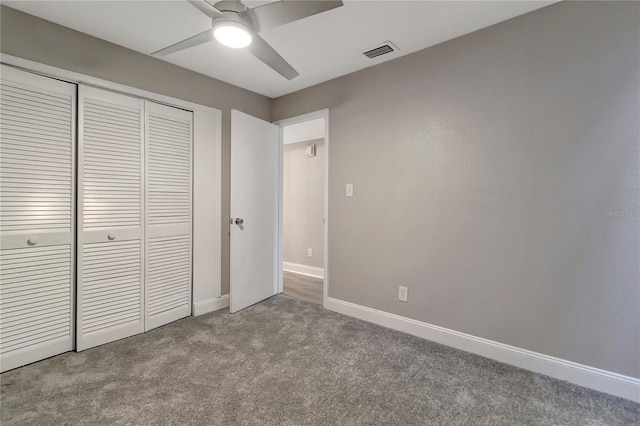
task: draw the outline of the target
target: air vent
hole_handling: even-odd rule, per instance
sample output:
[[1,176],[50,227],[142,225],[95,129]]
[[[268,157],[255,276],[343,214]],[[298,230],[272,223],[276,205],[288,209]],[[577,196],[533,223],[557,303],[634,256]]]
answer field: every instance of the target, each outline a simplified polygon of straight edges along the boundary
[[363,52],[362,53],[366,56],[371,59],[399,50],[397,47],[390,42],[386,42],[381,45]]

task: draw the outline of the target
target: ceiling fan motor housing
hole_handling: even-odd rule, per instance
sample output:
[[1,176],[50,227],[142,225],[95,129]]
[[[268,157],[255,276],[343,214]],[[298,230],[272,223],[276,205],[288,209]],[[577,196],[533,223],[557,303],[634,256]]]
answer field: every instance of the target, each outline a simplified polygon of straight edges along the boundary
[[214,24],[221,21],[230,21],[242,24],[252,30],[255,31],[253,23],[248,19],[238,14],[248,9],[239,1],[229,0],[224,0],[218,2],[214,4],[214,7],[221,12],[224,18],[213,18],[212,20]]
[[246,6],[239,1],[229,0],[224,0],[222,1],[216,2],[213,6],[221,12],[232,12],[239,13],[244,11],[247,9]]

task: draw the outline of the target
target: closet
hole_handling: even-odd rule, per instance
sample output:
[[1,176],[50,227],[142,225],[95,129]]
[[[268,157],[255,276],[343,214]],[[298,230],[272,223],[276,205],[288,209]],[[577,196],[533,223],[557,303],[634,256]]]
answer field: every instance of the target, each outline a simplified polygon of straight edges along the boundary
[[0,366],[3,371],[74,349],[74,337],[74,175],[76,90],[75,85],[28,73],[2,65],[1,69],[0,106]]
[[[83,85],[71,84],[2,65],[0,167],[1,212],[0,223],[0,369],[4,371],[73,349],[82,350],[152,329],[191,314],[192,238],[192,112],[130,96]],[[78,136],[76,157],[76,131]]]
[[81,350],[149,330],[191,314],[191,180],[192,112],[120,94],[79,85],[78,233],[78,324],[77,349]]
[[144,100],[81,85],[79,89],[78,214],[77,349],[81,350],[142,332],[144,328],[144,251],[143,242],[144,220]]
[[146,258],[145,331],[165,324],[191,314],[191,292],[192,226],[191,222],[192,154],[192,112],[146,101],[145,105],[146,153],[146,213],[145,246]]

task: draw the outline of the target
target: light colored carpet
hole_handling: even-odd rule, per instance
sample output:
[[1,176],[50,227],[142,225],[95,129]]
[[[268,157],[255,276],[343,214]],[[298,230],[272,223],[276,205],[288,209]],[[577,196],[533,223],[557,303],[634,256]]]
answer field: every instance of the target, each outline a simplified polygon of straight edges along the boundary
[[640,423],[640,405],[535,374],[325,310],[320,306],[284,296],[277,296],[232,315],[225,311],[179,321],[149,332],[79,353],[68,353],[2,374],[1,378],[1,425],[56,424],[302,425],[594,425],[598,424],[627,425]]
[[308,276],[287,271],[283,271],[283,286],[284,294],[295,298],[322,305],[323,303],[323,279]]

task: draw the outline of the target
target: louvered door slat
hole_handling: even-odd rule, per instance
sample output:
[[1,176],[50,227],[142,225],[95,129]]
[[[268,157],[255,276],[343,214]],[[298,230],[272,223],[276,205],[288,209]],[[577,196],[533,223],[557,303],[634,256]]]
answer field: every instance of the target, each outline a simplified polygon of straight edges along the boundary
[[43,114],[49,114],[52,116],[58,116],[66,118],[67,110],[64,105],[61,105],[57,102],[44,102],[28,96],[26,97],[22,94],[16,94],[12,92],[13,88],[12,86],[7,86],[3,92],[3,102],[2,109],[20,108],[21,109],[32,111]]
[[[83,132],[83,156],[96,159],[83,162],[83,181],[87,184],[96,184],[95,188],[87,186],[83,199],[88,202],[94,196],[108,196],[114,186],[122,187],[122,192],[130,197],[139,206],[133,215],[124,215],[120,210],[125,204],[116,197],[112,198],[108,204],[98,211],[84,208],[83,223],[85,228],[119,226],[128,225],[141,226],[142,180],[140,162],[142,155],[141,130],[142,126],[140,108],[130,107],[126,105],[113,104],[89,98],[84,101]],[[103,154],[117,152],[121,162],[109,168],[99,161]],[[107,143],[104,138],[119,137],[122,141],[121,147],[116,152],[112,145]],[[100,115],[100,111],[112,111],[111,115]],[[126,124],[121,120],[126,117]]]
[[[114,303],[118,298],[110,292],[104,294],[96,293],[85,293],[83,299],[83,325],[100,322],[105,328],[111,326],[107,321],[100,319],[123,306],[130,306],[128,313],[140,316],[141,295],[140,290],[142,284],[140,270],[141,260],[140,241],[130,241],[128,245],[124,246],[133,249],[134,254],[125,260],[116,261],[113,256],[119,252],[113,250],[109,242],[85,244],[85,248],[93,248],[101,250],[97,252],[98,257],[92,258],[85,258],[82,265],[84,278],[83,282],[84,288],[88,289],[95,285],[100,285],[103,289],[112,288],[117,281],[128,280],[124,290],[129,290],[127,301]],[[118,286],[119,290],[123,288]]]
[[146,106],[146,248],[146,306],[145,329],[148,330],[191,314],[191,146],[192,113],[147,101]]
[[[0,149],[0,202],[3,206],[0,221],[0,232],[11,231],[19,231],[28,232],[32,224],[41,229],[55,228],[71,230],[72,160],[72,144],[73,96],[69,94],[47,95],[65,115],[58,117],[49,116],[47,120],[31,117],[29,111],[21,108],[16,108],[6,102],[5,95],[8,91],[17,91],[24,97],[30,96],[32,101],[37,98],[36,87],[32,90],[21,90],[17,83],[3,79],[1,88],[2,98],[2,115],[0,115],[0,127],[2,131],[2,143]],[[37,205],[46,206],[45,202],[39,202],[14,205],[13,215],[7,215],[4,209],[5,203],[16,200],[8,199],[10,193],[19,193],[27,187],[36,187],[40,184],[44,186],[40,187],[50,195],[64,197],[67,201],[61,206],[68,214],[64,217],[54,217],[50,215],[40,215],[27,221],[20,220],[22,215],[27,215],[37,209]],[[13,132],[29,143],[32,150],[26,159],[21,144],[5,143]],[[42,149],[43,145],[51,144],[57,139],[55,145],[60,149],[57,162],[47,162],[48,153]],[[34,139],[34,134],[44,136],[41,142],[39,137]],[[29,122],[30,126],[22,127],[22,122]],[[18,70],[10,70],[13,75]],[[51,183],[56,183],[55,187],[51,188]]]
[[4,371],[73,349],[74,325],[73,309],[74,301],[73,274],[74,269],[73,246],[74,203],[75,91],[74,85],[3,66],[0,87],[0,370]]
[[80,86],[80,152],[79,171],[80,205],[79,218],[82,228],[79,233],[78,308],[78,332],[77,347],[81,350],[135,334],[143,331],[144,300],[143,249],[143,166],[144,162],[143,139],[144,121],[142,100],[93,88]]

